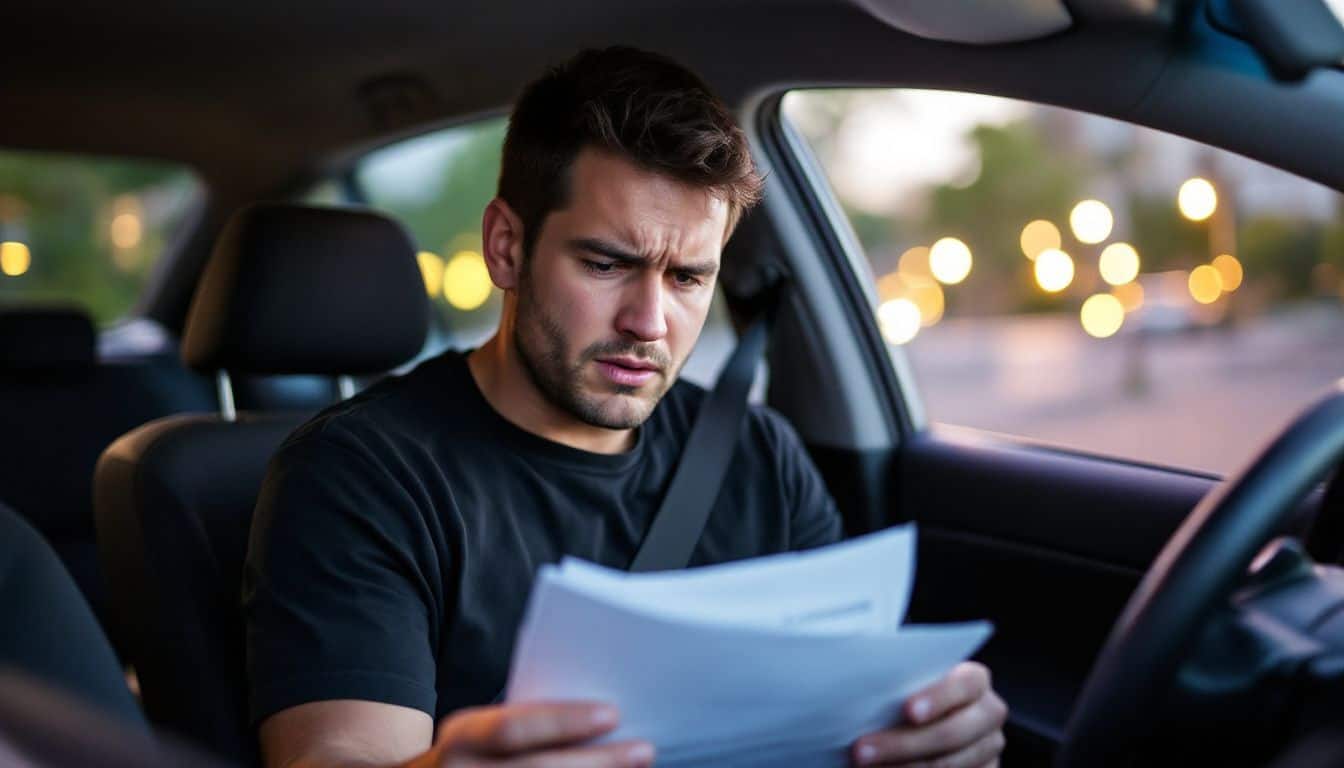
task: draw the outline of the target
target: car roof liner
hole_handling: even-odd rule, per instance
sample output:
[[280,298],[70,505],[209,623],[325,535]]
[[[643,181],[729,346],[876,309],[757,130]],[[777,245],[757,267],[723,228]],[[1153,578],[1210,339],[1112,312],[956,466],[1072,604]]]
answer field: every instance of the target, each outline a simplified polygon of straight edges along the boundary
[[1149,16],[1157,11],[1160,0],[1077,0],[1067,3],[1062,0],[849,0],[889,26],[917,36],[940,41],[973,44],[989,44],[1019,42],[1048,36],[1068,29],[1074,25],[1075,16],[1116,18]]

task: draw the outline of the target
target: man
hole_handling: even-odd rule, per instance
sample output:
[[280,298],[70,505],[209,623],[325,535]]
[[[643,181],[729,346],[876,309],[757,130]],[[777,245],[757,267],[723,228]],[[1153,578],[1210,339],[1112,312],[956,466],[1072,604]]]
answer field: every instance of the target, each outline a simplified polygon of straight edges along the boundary
[[[515,635],[537,566],[568,553],[618,568],[629,566],[669,481],[704,391],[675,381],[699,334],[711,302],[723,243],[762,187],[742,133],[700,79],[667,59],[627,48],[585,52],[528,86],[514,110],[505,143],[498,195],[483,212],[483,256],[506,301],[496,335],[467,356],[452,351],[323,414],[291,436],[274,459],[260,498],[244,580],[252,706],[267,763],[272,766],[645,766],[655,759],[651,745],[640,742],[591,744],[615,726],[620,714],[607,702],[489,705],[504,685]],[[695,565],[830,544],[842,535],[834,504],[795,434],[779,416],[756,408],[742,430],[729,473],[691,562]],[[907,704],[906,725],[862,738],[852,748],[859,764],[993,765],[1001,751],[1004,710],[980,665],[966,664]]]

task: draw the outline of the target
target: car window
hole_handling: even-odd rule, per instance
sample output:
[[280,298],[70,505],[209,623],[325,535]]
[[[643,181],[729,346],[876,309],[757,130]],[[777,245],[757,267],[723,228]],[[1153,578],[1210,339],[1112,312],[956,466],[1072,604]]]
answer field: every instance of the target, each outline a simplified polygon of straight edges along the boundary
[[125,316],[132,309],[160,255],[199,200],[202,189],[193,173],[180,166],[137,160],[0,150],[0,303],[39,302],[73,303],[86,309],[101,326]]
[[480,220],[484,208],[494,195],[506,123],[502,117],[456,126],[396,143],[370,153],[358,163],[354,180],[369,204],[388,213],[407,227],[419,248],[418,258],[428,293],[442,321],[443,345],[472,346],[486,339],[496,324],[501,306],[500,293],[493,288],[481,256]]
[[[494,332],[502,305],[500,291],[493,287],[481,255],[481,217],[484,209],[496,192],[506,121],[502,117],[443,129],[381,148],[358,161],[354,181],[369,205],[382,210],[403,223],[415,239],[426,289],[443,324],[433,333],[427,355],[447,347],[468,348],[484,342]],[[699,344],[681,372],[688,379],[702,384],[711,382],[733,348],[735,336],[720,295],[716,297]],[[315,186],[305,199],[311,202],[333,204],[340,196],[339,185],[329,180]]]
[[895,355],[905,355],[930,421],[1010,434],[1093,453],[1220,473],[1233,470],[1282,425],[1344,372],[1344,311],[1344,200],[1336,191],[1233,154],[1150,129],[1073,111],[978,95],[910,90],[820,90],[789,93],[783,115],[808,143],[866,254],[877,324]]

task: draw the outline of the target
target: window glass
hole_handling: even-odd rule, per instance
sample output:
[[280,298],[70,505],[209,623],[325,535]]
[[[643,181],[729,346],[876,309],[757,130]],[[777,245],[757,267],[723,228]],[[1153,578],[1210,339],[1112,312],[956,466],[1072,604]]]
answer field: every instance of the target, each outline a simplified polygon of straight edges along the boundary
[[496,326],[501,306],[500,292],[493,287],[481,255],[481,219],[484,208],[495,194],[506,121],[501,118],[458,126],[400,142],[372,153],[359,164],[356,180],[371,205],[384,210],[408,227],[420,250],[418,256],[427,291],[444,322],[442,345],[472,346],[486,339]]
[[[356,178],[369,203],[404,223],[416,241],[427,292],[444,322],[427,354],[446,347],[470,347],[484,342],[495,330],[501,308],[501,293],[491,283],[481,255],[481,218],[484,209],[496,192],[506,121],[500,118],[450,128],[394,144],[371,153],[359,163]],[[686,379],[703,384],[710,384],[734,347],[735,336],[720,294],[716,296],[697,347],[681,372]]]
[[6,150],[0,152],[0,303],[37,302],[74,303],[87,309],[101,326],[124,316],[132,308],[161,252],[198,201],[202,190],[193,174],[182,167],[137,160],[97,158]]
[[911,90],[827,90],[789,93],[784,114],[809,143],[865,250],[876,299],[876,322],[890,345],[908,360],[931,421],[1013,434],[1090,452],[1220,473],[1235,469],[1296,412],[1343,374],[1344,198],[1330,189],[1248,159],[1157,131],[1082,113],[984,96]]

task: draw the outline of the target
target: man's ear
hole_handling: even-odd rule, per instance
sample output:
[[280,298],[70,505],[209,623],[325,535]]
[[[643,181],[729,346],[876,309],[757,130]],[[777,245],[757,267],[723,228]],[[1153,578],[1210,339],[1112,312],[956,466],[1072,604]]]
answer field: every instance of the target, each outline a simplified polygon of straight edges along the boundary
[[493,283],[503,291],[515,290],[523,267],[524,251],[524,237],[522,220],[503,198],[495,197],[484,209],[482,224],[482,237],[483,257]]

